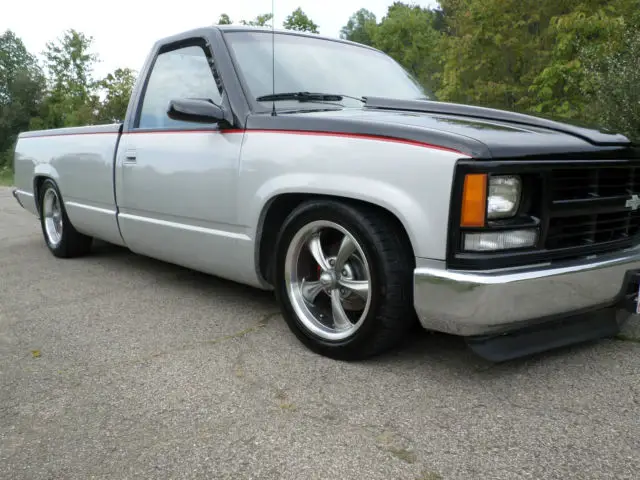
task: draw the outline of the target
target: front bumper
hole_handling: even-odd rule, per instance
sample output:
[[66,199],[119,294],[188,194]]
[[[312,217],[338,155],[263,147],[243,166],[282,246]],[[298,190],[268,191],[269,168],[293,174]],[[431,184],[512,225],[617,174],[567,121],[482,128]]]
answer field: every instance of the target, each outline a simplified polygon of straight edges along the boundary
[[630,306],[630,295],[634,297],[638,290],[636,273],[640,270],[640,245],[629,249],[586,259],[515,269],[487,272],[454,271],[445,269],[442,264],[418,265],[414,273],[414,305],[422,326],[427,329],[465,336],[485,335],[511,331],[558,317],[569,316],[612,306],[632,310],[636,306]]

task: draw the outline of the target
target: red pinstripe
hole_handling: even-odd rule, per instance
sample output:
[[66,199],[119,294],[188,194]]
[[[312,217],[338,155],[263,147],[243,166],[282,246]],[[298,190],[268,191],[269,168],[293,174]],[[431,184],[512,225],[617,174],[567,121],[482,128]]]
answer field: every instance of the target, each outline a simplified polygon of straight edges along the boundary
[[[205,133],[207,132],[225,134],[256,133],[284,134],[291,135],[323,136],[375,140],[416,146],[450,152],[462,155],[465,155],[460,151],[450,148],[418,141],[403,139],[381,135],[350,133],[319,131],[311,131],[256,129],[232,129],[221,131],[215,131],[203,129],[192,129],[187,130],[163,130],[141,131],[128,132],[124,134],[168,134],[191,133]],[[41,138],[61,136],[90,135],[116,135],[117,132],[85,132],[80,133],[53,133],[36,137],[26,137],[29,138]]]

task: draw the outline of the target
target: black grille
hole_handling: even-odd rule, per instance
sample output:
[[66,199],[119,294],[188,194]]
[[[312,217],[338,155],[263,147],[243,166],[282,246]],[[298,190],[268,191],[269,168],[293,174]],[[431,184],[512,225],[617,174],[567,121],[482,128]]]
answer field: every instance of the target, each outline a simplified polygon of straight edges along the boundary
[[628,196],[632,193],[640,194],[640,167],[630,166],[620,166],[618,167],[584,168],[560,169],[552,171],[552,200],[554,201]]
[[549,224],[546,238],[545,247],[550,250],[575,247],[599,245],[617,247],[625,243],[632,243],[634,237],[640,233],[640,210],[634,210],[626,205],[632,194],[640,194],[640,167],[628,166],[571,168],[553,170],[550,175],[550,193],[551,199]]

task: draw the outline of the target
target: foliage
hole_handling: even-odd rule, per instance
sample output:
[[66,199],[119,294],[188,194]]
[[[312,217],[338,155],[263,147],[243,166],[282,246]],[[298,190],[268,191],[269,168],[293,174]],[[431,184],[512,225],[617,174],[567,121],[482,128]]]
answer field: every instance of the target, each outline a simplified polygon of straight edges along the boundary
[[273,17],[272,13],[263,14],[259,15],[253,20],[249,21],[241,20],[241,24],[249,26],[264,26],[271,27],[271,21]]
[[9,156],[5,153],[11,150],[20,131],[28,129],[31,119],[37,115],[42,101],[45,82],[44,76],[33,55],[28,52],[23,43],[12,31],[8,30],[0,38],[0,168],[9,163]]
[[533,73],[539,68],[542,38],[540,32],[545,29],[549,19],[543,12],[548,4],[555,5],[560,2],[553,0],[540,0],[533,9],[531,3],[518,0],[441,0],[445,15],[447,33],[441,49],[443,57],[442,86],[438,93],[443,100],[467,102],[502,108],[514,109],[518,103],[526,100]]
[[624,28],[624,19],[613,11],[600,5],[594,5],[598,9],[590,9],[584,4],[578,4],[572,12],[551,18],[547,36],[549,40],[553,39],[553,45],[545,56],[546,60],[545,65],[534,79],[529,90],[533,95],[529,105],[534,111],[572,118],[580,118],[584,116],[588,96],[584,95],[589,83],[589,75],[578,52],[588,47],[590,55],[605,59],[619,48],[620,34]]
[[439,73],[440,69],[439,52],[442,34],[435,29],[436,16],[433,11],[417,6],[410,6],[397,2],[388,8],[388,12],[375,29],[371,29],[374,46],[388,54],[395,59],[419,80],[426,87],[431,91],[439,86]]
[[304,31],[314,33],[319,33],[318,27],[300,8],[296,8],[289,16],[287,16],[283,24],[284,28],[289,30]]
[[93,124],[96,119],[96,114],[99,104],[99,99],[95,92],[96,85],[93,76],[93,68],[98,59],[97,55],[90,51],[93,39],[72,29],[65,32],[62,37],[48,43],[44,52],[45,64],[48,75],[47,82],[48,94],[44,102],[40,117],[35,119],[32,123],[33,128],[58,128]]
[[387,14],[378,22],[372,12],[361,8],[351,16],[341,31],[340,37],[378,48],[398,61],[429,89],[435,90],[439,100],[467,103],[585,121],[620,130],[629,135],[637,135],[640,128],[638,89],[640,72],[638,61],[638,38],[640,30],[640,0],[540,0],[536,2],[517,0],[440,0],[438,6],[432,9],[396,2],[388,8]]
[[586,46],[581,49],[579,58],[586,72],[586,80],[583,84],[583,92],[586,99],[585,112],[585,117],[593,119],[594,123],[605,125],[614,130],[622,132],[636,141],[640,141],[640,30],[628,28],[622,37],[619,47],[616,52],[603,56],[598,48]]
[[64,32],[62,36],[48,43],[43,54],[43,66],[39,65],[34,55],[28,52],[23,43],[12,31],[8,30],[0,38],[0,141],[0,170],[4,164],[11,166],[13,149],[18,133],[27,130],[56,128],[122,121],[125,115],[131,91],[135,82],[135,72],[129,69],[117,69],[102,79],[95,80],[92,73],[99,56],[92,52],[93,39],[72,29]]
[[370,11],[364,8],[362,8],[353,14],[349,19],[346,25],[341,29],[340,38],[371,46],[373,45],[373,38],[374,32],[377,26],[376,16]]
[[[286,17],[285,21],[283,23],[283,27],[288,30],[305,31],[315,33],[319,33],[318,29],[318,25],[313,22],[299,7]],[[254,20],[240,20],[240,24],[248,26],[252,26],[271,27],[273,16],[270,12],[256,16]],[[217,25],[228,25],[234,23],[227,13],[222,13],[217,21]]]
[[103,101],[97,117],[99,122],[123,122],[124,120],[130,96],[135,84],[136,76],[135,72],[128,68],[118,68],[113,73],[109,73],[105,78],[99,81],[97,85],[104,93],[105,97]]
[[232,22],[228,14],[224,13],[222,14],[221,14],[217,23],[219,25],[227,25],[232,24]]
[[9,186],[13,184],[14,178],[12,170],[9,168],[9,164],[5,166],[0,166],[0,186]]

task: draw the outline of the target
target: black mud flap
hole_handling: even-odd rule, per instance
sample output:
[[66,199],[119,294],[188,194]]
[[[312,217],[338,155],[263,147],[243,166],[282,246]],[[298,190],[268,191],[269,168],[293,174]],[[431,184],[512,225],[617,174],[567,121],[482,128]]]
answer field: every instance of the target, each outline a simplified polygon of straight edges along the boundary
[[467,345],[478,355],[492,362],[501,362],[524,357],[562,347],[615,336],[621,331],[617,313],[622,310],[630,314],[638,314],[640,310],[638,304],[638,296],[640,285],[640,271],[631,271],[626,274],[622,289],[614,304],[601,307],[596,310],[554,319],[508,332],[492,335],[465,337]]

